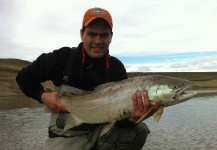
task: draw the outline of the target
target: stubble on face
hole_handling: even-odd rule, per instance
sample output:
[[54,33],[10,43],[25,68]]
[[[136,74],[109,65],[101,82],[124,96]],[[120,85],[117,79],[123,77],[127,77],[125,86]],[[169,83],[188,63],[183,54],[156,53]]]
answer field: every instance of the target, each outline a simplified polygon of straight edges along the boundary
[[101,19],[99,20],[96,19],[96,21],[91,22],[85,29],[84,31],[80,30],[81,39],[84,45],[85,50],[90,57],[95,59],[103,57],[108,50],[112,39],[112,33],[111,29],[108,24],[108,23]]

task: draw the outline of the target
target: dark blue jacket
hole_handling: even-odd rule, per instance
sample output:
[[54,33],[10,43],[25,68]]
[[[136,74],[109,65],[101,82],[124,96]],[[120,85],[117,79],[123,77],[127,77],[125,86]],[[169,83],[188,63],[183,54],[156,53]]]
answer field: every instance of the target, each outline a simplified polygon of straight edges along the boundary
[[[45,53],[42,54],[34,61],[28,66],[20,71],[17,76],[16,80],[20,88],[25,95],[34,99],[41,102],[41,96],[43,92],[45,92],[43,87],[41,83],[46,81],[51,80],[55,86],[61,85],[65,68],[69,59],[72,48],[68,47],[64,47],[49,53],[45,54]],[[109,69],[107,69],[106,64],[106,55],[99,59],[91,59],[85,52],[85,59],[82,64],[82,50],[83,43],[80,43],[77,48],[77,56],[73,58],[73,62],[70,73],[68,85],[85,90],[93,90],[98,85],[108,82],[119,81],[127,78],[127,74],[123,64],[115,57],[109,56]],[[120,122],[116,125],[125,126],[135,126],[126,119],[126,120]]]

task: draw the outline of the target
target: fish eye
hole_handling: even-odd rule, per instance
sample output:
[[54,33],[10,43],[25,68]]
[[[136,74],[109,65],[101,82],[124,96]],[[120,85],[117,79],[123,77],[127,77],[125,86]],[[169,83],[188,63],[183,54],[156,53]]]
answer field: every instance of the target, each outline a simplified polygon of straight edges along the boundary
[[178,85],[173,85],[174,90],[175,89],[178,89],[179,88]]

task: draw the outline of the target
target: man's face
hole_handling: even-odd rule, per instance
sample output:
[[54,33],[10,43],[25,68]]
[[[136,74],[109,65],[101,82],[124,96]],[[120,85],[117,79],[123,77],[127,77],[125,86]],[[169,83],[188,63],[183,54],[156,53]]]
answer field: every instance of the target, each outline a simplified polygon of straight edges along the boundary
[[80,32],[81,39],[84,45],[84,47],[88,55],[92,58],[101,58],[107,51],[111,42],[112,38],[112,33],[110,28],[106,22],[101,20],[100,22],[98,21],[94,21],[89,24],[85,29],[83,33],[82,29]]

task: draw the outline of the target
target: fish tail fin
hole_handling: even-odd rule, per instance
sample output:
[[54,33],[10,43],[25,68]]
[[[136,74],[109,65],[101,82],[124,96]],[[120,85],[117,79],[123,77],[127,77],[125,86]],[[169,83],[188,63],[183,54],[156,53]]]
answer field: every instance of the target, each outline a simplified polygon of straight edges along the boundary
[[162,107],[160,107],[156,113],[154,115],[154,120],[157,124],[159,122],[163,113],[164,108]]

